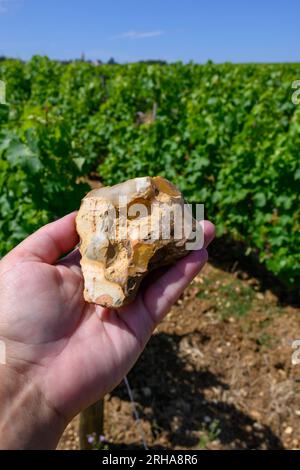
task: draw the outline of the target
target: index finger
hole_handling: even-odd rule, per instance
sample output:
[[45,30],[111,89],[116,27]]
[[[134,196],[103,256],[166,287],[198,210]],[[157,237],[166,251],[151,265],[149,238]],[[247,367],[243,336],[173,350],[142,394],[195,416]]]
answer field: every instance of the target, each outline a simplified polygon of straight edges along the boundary
[[191,281],[199,272],[205,264],[208,258],[207,250],[206,249],[215,236],[215,229],[213,224],[208,221],[204,221],[203,226],[205,239],[204,248],[192,252],[187,256],[181,259],[174,265],[170,268],[160,277],[156,281],[146,288],[143,298],[145,306],[157,323],[159,322],[165,314],[169,311],[171,307]]

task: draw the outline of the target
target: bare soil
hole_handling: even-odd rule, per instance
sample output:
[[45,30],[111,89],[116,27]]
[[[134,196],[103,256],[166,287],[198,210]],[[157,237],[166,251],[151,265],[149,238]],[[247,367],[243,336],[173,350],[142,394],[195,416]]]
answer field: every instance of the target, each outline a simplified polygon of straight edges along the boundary
[[[300,337],[300,308],[286,303],[270,289],[263,288],[259,278],[250,275],[236,264],[233,268],[225,263],[209,264],[185,292],[155,332],[142,355],[128,376],[148,447],[157,449],[300,449],[300,365],[292,365],[292,342]],[[125,385],[121,383],[105,400],[105,426],[104,433],[108,448],[142,448],[140,429],[135,419]],[[58,446],[62,449],[79,449],[78,416],[67,428]]]

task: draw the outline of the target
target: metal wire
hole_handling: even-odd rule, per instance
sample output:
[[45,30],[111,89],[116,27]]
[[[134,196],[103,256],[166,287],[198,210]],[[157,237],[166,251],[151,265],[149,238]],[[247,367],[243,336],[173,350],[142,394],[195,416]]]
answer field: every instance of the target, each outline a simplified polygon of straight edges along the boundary
[[142,426],[138,411],[135,405],[132,392],[127,376],[125,376],[124,380],[127,390],[130,399],[133,412],[136,422],[137,422],[140,435],[143,446],[145,450],[149,450],[148,446],[147,445],[144,431],[142,427]]

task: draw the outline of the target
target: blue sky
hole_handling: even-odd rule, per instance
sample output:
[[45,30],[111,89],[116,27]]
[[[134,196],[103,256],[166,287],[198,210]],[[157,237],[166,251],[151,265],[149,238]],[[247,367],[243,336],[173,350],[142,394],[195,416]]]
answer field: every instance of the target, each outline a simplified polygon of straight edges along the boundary
[[127,62],[149,59],[161,59],[171,61],[181,60],[185,62],[191,60],[202,63],[210,59],[216,62],[267,62],[300,61],[300,0],[130,0],[0,0],[0,55],[4,55],[28,59],[34,54],[45,54],[52,58],[65,59],[80,57],[81,53],[85,53],[86,58],[107,60],[112,57],[121,62]]

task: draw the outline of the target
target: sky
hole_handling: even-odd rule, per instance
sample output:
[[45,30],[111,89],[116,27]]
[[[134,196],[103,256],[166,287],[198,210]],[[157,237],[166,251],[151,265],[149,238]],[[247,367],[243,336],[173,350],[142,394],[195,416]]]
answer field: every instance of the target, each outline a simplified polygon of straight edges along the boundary
[[49,0],[0,0],[0,55],[20,58],[26,60],[35,54],[45,55],[55,59],[71,59],[78,58],[84,53],[86,59],[107,61],[111,56],[120,63],[152,59],[204,63],[209,59],[217,63],[229,61],[234,62],[299,62],[300,46],[300,0]]

